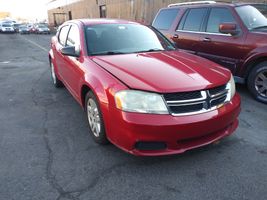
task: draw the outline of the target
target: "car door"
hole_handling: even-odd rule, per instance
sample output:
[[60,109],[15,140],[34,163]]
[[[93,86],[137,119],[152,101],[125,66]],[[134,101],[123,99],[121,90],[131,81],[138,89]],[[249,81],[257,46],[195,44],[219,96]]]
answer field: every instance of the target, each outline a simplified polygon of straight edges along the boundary
[[69,30],[70,26],[69,25],[65,25],[60,28],[57,38],[58,42],[55,43],[55,51],[53,51],[57,68],[56,69],[59,76],[60,78],[61,76],[62,81],[65,82],[65,77],[63,76],[64,66],[65,68],[64,60],[64,56],[61,52],[61,49],[66,46],[67,35],[68,35]]
[[[82,63],[80,57],[69,56],[65,55],[64,57],[63,55],[63,63],[64,67],[60,68],[63,70],[61,71],[63,78],[64,76],[65,83],[70,91],[74,97],[78,99],[79,97],[80,90],[79,89],[80,80],[81,80],[83,76],[83,72],[81,68]],[[75,47],[75,51],[79,54],[81,52],[80,31],[78,25],[74,24],[71,24],[70,29],[67,36],[66,42],[66,46],[73,46]]]
[[[242,48],[244,47],[245,34],[238,25],[237,20],[230,9],[223,7],[211,7],[205,26],[205,32],[200,33],[200,42],[199,51],[196,53],[201,56],[209,59],[226,67],[232,71],[232,73],[235,73],[236,67],[241,61],[240,59],[244,57],[247,52],[246,48]],[[219,32],[219,25],[222,23],[235,23],[239,32],[237,35],[224,34]]]
[[172,39],[176,44],[178,48],[183,49],[191,53],[195,53],[198,51],[199,47],[199,40],[201,31],[202,33],[204,20],[207,14],[208,9],[204,7],[200,7],[202,8],[195,8],[187,9],[184,14],[179,23],[176,30],[173,34]]

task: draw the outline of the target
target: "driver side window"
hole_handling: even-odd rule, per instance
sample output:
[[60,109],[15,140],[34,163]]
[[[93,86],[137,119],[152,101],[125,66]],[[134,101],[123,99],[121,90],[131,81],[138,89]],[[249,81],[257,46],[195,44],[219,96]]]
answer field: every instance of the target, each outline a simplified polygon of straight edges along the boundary
[[73,46],[78,47],[80,44],[80,40],[79,29],[77,25],[72,25],[69,32],[67,40],[67,46]]
[[66,45],[66,40],[69,30],[69,25],[65,25],[67,26],[63,26],[60,31],[58,38],[60,44],[64,46]]

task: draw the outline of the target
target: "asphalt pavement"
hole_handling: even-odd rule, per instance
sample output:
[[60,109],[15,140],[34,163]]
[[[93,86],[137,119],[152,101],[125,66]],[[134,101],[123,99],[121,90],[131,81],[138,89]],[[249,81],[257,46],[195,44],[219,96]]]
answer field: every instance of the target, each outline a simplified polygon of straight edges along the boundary
[[157,157],[136,157],[122,151],[113,145],[101,146],[95,144],[89,134],[85,115],[83,110],[65,88],[59,89],[54,88],[50,80],[48,61],[48,52],[51,35],[40,35],[0,34],[0,200],[64,200],[68,199],[91,200],[195,200],[203,199],[208,200],[265,200],[267,196],[267,105],[254,101],[244,86],[238,86],[237,90],[242,96],[242,109],[239,127],[233,135],[224,139],[220,143],[193,150],[180,155]]

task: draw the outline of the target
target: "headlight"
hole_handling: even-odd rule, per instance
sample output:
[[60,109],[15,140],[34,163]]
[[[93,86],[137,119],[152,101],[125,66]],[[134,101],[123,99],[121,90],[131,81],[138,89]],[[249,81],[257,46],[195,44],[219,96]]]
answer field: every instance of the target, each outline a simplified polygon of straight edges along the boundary
[[226,89],[228,89],[228,92],[226,101],[231,101],[231,100],[235,94],[236,90],[235,86],[235,82],[232,75],[231,76],[230,80],[227,84]]
[[115,97],[116,107],[124,111],[133,112],[145,113],[162,114],[167,114],[169,113],[163,99],[161,95],[154,93],[145,92],[141,91],[133,90],[124,90],[115,94]]

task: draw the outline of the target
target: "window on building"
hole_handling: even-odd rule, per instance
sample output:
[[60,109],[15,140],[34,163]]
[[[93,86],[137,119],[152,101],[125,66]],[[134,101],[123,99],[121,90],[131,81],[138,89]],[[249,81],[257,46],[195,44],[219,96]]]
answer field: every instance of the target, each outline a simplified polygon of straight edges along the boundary
[[106,5],[103,5],[99,6],[100,10],[100,18],[106,18]]
[[72,12],[70,11],[68,12],[69,20],[72,20]]
[[205,16],[206,16],[207,10],[206,8],[193,8],[195,9],[191,9],[186,13],[185,13],[178,27],[178,30],[197,31],[201,31],[203,21]]
[[212,10],[211,10],[207,25],[207,32],[215,33],[219,33],[219,25],[222,23],[231,22],[235,22],[235,20],[229,9],[223,8],[212,8]]
[[165,10],[161,10],[159,14],[157,16],[154,22],[153,23],[153,27],[154,27],[161,30],[168,30],[171,26],[178,13],[179,9],[167,9]]

